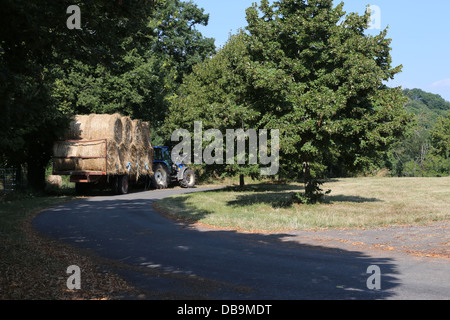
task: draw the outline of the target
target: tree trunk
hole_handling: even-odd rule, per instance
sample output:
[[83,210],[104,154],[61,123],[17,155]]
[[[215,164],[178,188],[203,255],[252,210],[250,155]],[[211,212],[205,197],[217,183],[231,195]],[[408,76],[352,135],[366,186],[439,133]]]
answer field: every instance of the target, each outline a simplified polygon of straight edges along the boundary
[[241,188],[245,186],[245,176],[241,174],[239,177],[240,185]]
[[305,188],[305,193],[306,195],[310,194],[311,184],[311,175],[309,162],[304,162],[303,165],[304,182]]
[[47,166],[37,163],[39,162],[29,162],[28,165],[27,175],[28,185],[33,191],[42,192],[44,191],[45,187],[45,167]]
[[21,166],[17,166],[15,170],[16,173],[15,178],[16,190],[21,190],[24,188],[23,181],[24,181],[23,176],[23,171]]

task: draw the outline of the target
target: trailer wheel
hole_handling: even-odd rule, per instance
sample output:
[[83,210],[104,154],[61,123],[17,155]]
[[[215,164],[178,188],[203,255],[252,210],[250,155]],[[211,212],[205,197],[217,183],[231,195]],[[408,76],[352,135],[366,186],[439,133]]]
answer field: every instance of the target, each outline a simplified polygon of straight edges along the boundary
[[152,177],[152,183],[155,189],[165,189],[169,187],[170,181],[170,177],[168,168],[165,165],[161,164],[157,164],[154,169],[154,174]]
[[121,177],[120,175],[118,179],[119,181],[118,185],[119,189],[119,194],[128,194],[129,190],[129,185],[128,176],[126,175],[122,175]]
[[128,176],[126,175],[122,175],[114,178],[113,185],[113,192],[116,194],[120,195],[124,194],[128,194],[129,190],[129,185]]
[[79,195],[86,195],[90,192],[91,188],[91,185],[87,183],[76,183],[75,186],[76,193]]
[[194,171],[190,169],[186,169],[183,175],[183,180],[180,181],[180,186],[184,188],[193,188],[195,185],[196,181],[196,177]]

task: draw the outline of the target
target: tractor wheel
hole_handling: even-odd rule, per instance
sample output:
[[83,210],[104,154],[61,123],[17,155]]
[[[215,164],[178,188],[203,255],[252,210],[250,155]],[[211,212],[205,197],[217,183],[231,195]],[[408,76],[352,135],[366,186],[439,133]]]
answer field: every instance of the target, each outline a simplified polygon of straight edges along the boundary
[[152,183],[154,188],[159,189],[165,189],[169,187],[170,181],[170,176],[168,168],[165,165],[161,164],[157,164],[154,169],[154,174],[152,177]]
[[180,186],[184,188],[193,188],[195,185],[196,181],[196,177],[194,171],[190,169],[186,169],[183,176],[183,180],[180,181]]
[[126,175],[122,175],[114,178],[113,185],[113,192],[118,195],[128,194],[129,190],[129,185],[128,176]]

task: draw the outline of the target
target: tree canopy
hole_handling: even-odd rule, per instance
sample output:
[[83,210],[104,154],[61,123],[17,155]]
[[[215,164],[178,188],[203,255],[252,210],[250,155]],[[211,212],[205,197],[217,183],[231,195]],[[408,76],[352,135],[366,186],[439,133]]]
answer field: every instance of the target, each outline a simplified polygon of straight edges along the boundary
[[[247,29],[230,40],[216,57],[198,67],[186,81],[171,107],[172,112],[167,120],[173,126],[186,124],[185,114],[193,113],[200,116],[204,113],[204,120],[216,118],[235,119],[226,125],[260,129],[280,129],[280,175],[305,180],[305,194],[298,197],[297,201],[314,202],[321,198],[320,180],[329,166],[334,165],[354,170],[365,166],[400,137],[410,118],[406,113],[404,107],[406,100],[400,88],[388,88],[385,83],[401,71],[401,67],[391,67],[390,44],[386,29],[376,36],[365,35],[369,15],[345,14],[342,3],[334,7],[332,0],[283,0],[272,3],[265,0],[247,9]],[[179,113],[182,104],[184,109],[184,115]]]
[[79,4],[81,16],[80,29],[68,29],[66,21],[69,17],[66,9],[72,3],[48,0],[38,2],[29,0],[3,1],[0,23],[0,120],[3,129],[0,133],[0,160],[3,165],[16,166],[27,164],[30,185],[41,190],[44,182],[44,169],[50,159],[52,144],[67,126],[70,116],[74,114],[103,113],[117,112],[151,122],[156,127],[164,119],[167,106],[166,97],[176,89],[183,75],[191,71],[192,66],[215,52],[213,40],[205,38],[194,28],[197,24],[207,25],[208,15],[192,3],[178,0],[155,0],[135,1],[127,0],[105,1],[86,1]]
[[416,88],[414,89],[404,89],[404,93],[408,100],[405,108],[414,118],[412,125],[405,129],[405,135],[400,141],[394,144],[386,155],[386,161],[379,165],[384,165],[390,169],[393,175],[400,176],[446,176],[450,174],[450,161],[448,157],[448,150],[449,138],[445,124],[448,120],[450,109],[450,103],[446,101],[438,95],[434,94]]

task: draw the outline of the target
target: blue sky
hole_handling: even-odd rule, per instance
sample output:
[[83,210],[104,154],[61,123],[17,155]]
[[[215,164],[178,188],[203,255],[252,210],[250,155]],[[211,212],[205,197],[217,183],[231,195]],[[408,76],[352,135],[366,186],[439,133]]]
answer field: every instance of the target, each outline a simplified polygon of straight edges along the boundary
[[[394,80],[389,83],[390,86],[401,86],[405,88],[419,88],[426,91],[438,94],[450,102],[450,0],[432,0],[428,1],[410,0],[344,0],[344,11],[363,13],[368,5],[375,5],[380,8],[381,28],[389,27],[388,37],[392,39],[392,48],[393,66],[403,65],[403,72],[397,75]],[[260,2],[255,0],[193,0],[199,7],[204,8],[206,13],[210,14],[209,26],[197,28],[206,36],[216,38],[216,46],[221,47],[227,40],[230,33],[234,34],[238,29],[246,26],[245,9],[251,6],[253,2]],[[380,30],[371,30],[367,33],[374,34],[379,33]],[[342,1],[335,1],[336,5]]]

